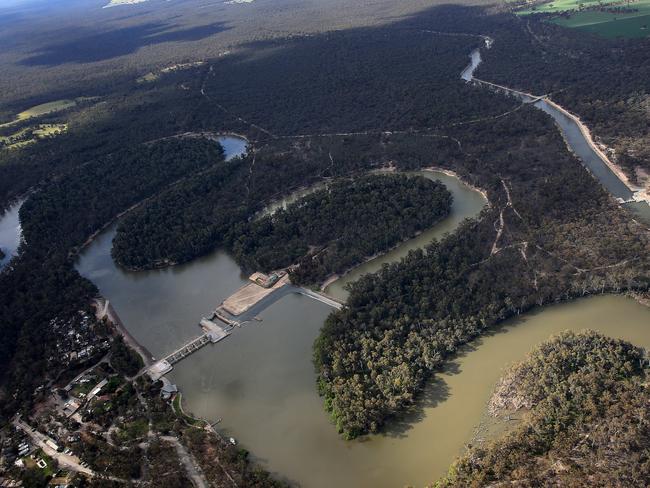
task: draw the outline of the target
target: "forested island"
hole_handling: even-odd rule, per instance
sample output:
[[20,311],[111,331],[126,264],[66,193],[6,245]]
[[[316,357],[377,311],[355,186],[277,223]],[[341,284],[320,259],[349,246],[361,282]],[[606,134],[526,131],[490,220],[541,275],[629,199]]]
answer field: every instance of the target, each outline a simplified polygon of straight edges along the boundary
[[232,235],[236,236],[230,246],[236,258],[250,268],[266,271],[297,264],[297,268],[290,273],[292,282],[299,284],[322,283],[329,275],[341,273],[375,254],[386,251],[396,244],[432,226],[449,213],[452,201],[451,194],[442,184],[420,176],[409,177],[402,175],[370,175],[354,179],[335,183],[273,213],[234,231]]
[[[344,272],[377,253],[384,252],[400,242],[430,227],[449,214],[452,201],[451,194],[442,184],[423,177],[392,174],[372,174],[330,183],[325,189],[319,190],[270,215],[255,220],[252,212],[255,207],[243,207],[241,194],[235,189],[223,188],[230,196],[221,200],[217,211],[202,224],[172,226],[165,240],[176,246],[184,241],[214,237],[198,247],[192,245],[193,253],[209,251],[208,245],[220,242],[248,270],[268,271],[292,266],[291,279],[296,284],[320,284],[329,276]],[[150,268],[184,261],[195,255],[174,255],[173,259],[160,260],[154,253],[161,253],[160,241],[143,239],[145,232],[161,232],[150,227],[152,219],[164,218],[168,207],[179,200],[171,196],[157,201],[162,207],[152,206],[125,219],[119,227],[112,253],[117,262],[131,269]],[[214,179],[225,183],[240,170],[231,166],[214,169]],[[187,188],[180,187],[171,193],[193,193],[200,190],[191,182]],[[209,194],[210,183],[196,180],[196,185],[204,186]]]
[[647,357],[644,350],[627,342],[606,337],[591,331],[579,333],[566,332],[538,346],[524,360],[508,369],[500,381],[490,402],[493,415],[517,417],[516,426],[497,439],[472,448],[451,466],[448,477],[435,485],[440,488],[495,485],[556,486],[583,486],[587,481],[590,486],[647,486],[650,481],[648,458],[650,451],[650,394],[646,380]]

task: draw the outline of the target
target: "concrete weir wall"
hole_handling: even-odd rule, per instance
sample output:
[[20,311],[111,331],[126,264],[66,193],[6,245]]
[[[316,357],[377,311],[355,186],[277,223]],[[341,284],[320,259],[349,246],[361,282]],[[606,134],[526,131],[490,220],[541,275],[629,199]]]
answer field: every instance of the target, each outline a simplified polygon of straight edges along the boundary
[[281,274],[279,279],[269,286],[262,286],[252,279],[258,277],[259,273],[254,274],[251,278],[251,283],[246,284],[225,300],[214,312],[211,319],[203,318],[199,324],[204,331],[202,335],[185,344],[164,358],[151,365],[147,372],[155,382],[173,369],[173,365],[203,347],[209,343],[216,343],[226,338],[235,326],[240,326],[255,319],[262,311],[289,293],[296,293],[316,300],[338,310],[342,308],[343,304],[323,294],[301,287],[291,286],[287,272]]

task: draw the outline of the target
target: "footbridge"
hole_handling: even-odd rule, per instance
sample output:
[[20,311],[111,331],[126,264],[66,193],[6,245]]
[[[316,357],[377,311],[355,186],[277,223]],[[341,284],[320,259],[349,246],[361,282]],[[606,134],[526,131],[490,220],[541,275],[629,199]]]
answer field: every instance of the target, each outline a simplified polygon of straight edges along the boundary
[[294,289],[296,293],[303,295],[318,301],[338,310],[341,310],[344,304],[326,295],[302,287]]
[[162,359],[158,360],[146,370],[150,377],[156,381],[172,370],[175,364],[209,344],[219,342],[228,336],[234,328],[253,321],[260,321],[259,314],[274,303],[289,294],[299,294],[320,302],[338,310],[342,309],[344,304],[327,295],[302,287],[295,286],[289,283],[288,276],[284,275],[277,282],[269,286],[263,286],[253,282],[249,283],[238,290],[215,309],[210,318],[203,318],[200,323],[204,333],[186,343]]
[[162,359],[153,364],[147,371],[152,380],[156,381],[173,369],[173,365],[210,343],[216,343],[227,337],[230,333],[233,326],[229,324],[225,327],[221,326],[209,319],[204,318],[199,322],[205,333],[190,341]]

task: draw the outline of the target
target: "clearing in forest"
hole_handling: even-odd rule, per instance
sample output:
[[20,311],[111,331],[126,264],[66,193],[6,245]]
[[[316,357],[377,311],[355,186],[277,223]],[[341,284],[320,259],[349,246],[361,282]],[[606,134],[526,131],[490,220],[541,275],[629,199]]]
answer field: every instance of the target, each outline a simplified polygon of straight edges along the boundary
[[77,106],[77,100],[70,100],[64,99],[37,105],[17,114],[14,120],[0,125],[0,128],[7,127],[22,121],[32,118],[60,111]]
[[610,38],[621,37],[644,37],[650,35],[650,0],[643,0],[631,1],[622,3],[620,0],[604,1],[590,0],[586,1],[574,0],[558,0],[522,10],[517,13],[523,15],[538,13],[561,14],[550,21],[567,28],[576,28]]

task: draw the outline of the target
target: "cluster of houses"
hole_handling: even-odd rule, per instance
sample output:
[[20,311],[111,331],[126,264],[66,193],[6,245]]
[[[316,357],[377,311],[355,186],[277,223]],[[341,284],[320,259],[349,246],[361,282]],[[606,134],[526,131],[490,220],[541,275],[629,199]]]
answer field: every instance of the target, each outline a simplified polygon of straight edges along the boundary
[[50,321],[49,326],[56,333],[57,339],[57,348],[58,354],[48,359],[54,363],[62,363],[69,365],[74,362],[86,360],[94,355],[105,351],[109,349],[110,345],[109,341],[101,336],[95,329],[95,320],[86,311],[79,311],[76,316],[68,320],[55,318]]

